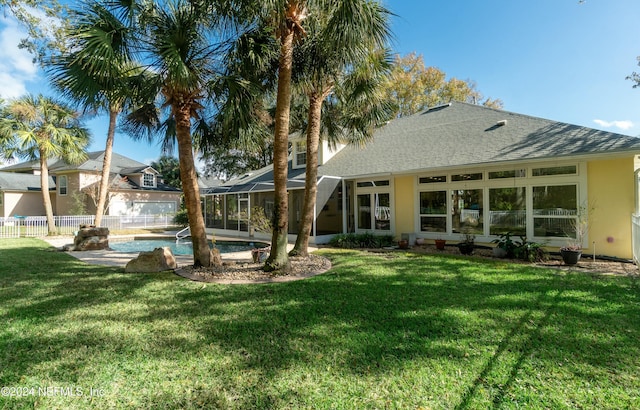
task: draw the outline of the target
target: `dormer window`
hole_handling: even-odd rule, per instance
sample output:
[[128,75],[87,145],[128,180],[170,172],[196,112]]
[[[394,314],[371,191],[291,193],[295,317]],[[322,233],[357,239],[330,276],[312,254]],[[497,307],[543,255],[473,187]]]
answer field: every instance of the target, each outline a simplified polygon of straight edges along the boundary
[[295,165],[299,167],[302,166],[306,165],[307,160],[306,145],[306,141],[302,140],[295,142]]
[[146,187],[154,187],[156,186],[155,175],[151,173],[144,173],[143,176],[143,186]]

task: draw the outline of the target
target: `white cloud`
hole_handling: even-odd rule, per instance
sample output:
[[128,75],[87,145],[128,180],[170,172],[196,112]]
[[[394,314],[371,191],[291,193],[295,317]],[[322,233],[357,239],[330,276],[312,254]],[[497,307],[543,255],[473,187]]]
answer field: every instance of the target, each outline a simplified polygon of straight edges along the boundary
[[598,119],[595,119],[594,122],[600,126],[604,128],[609,128],[614,127],[625,131],[629,129],[634,127],[636,125],[631,121],[627,120],[617,121],[606,121]]
[[6,18],[0,19],[0,97],[7,99],[17,97],[23,95],[27,89],[26,83],[32,81],[37,80],[38,66],[32,62],[32,57],[25,49],[19,49],[18,45],[21,39],[26,37],[26,32],[20,28],[14,19]]

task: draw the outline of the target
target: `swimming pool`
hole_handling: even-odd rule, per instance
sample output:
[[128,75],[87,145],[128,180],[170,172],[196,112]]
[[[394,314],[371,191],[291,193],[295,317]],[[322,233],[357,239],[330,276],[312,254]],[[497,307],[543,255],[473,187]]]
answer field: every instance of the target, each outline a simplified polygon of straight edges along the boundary
[[[174,255],[193,255],[193,248],[190,240],[181,240],[177,242],[176,240],[163,238],[164,239],[138,239],[119,242],[110,242],[109,247],[113,250],[121,252],[133,252],[151,251],[159,247],[169,247]],[[216,241],[215,246],[222,253],[242,252],[257,248],[269,247],[269,243],[250,241]],[[209,242],[211,248],[213,243]]]

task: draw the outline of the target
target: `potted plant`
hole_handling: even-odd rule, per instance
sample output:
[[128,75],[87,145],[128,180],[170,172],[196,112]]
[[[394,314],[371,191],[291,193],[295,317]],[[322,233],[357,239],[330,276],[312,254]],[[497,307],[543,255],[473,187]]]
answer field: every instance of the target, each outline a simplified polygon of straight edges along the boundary
[[571,224],[572,230],[573,231],[566,235],[569,237],[567,244],[560,248],[560,253],[564,263],[568,265],[573,265],[577,264],[581,257],[582,253],[582,247],[583,241],[588,232],[589,227],[588,222],[588,216],[584,207],[581,207],[578,211],[577,217]]
[[444,250],[446,244],[446,240],[439,238],[437,239],[435,239],[435,243],[436,249],[440,250]]
[[402,239],[398,241],[398,247],[401,249],[408,249],[409,247],[409,241],[406,239]]
[[471,228],[466,227],[463,232],[464,232],[464,236],[462,242],[458,243],[457,245],[460,251],[464,255],[470,255],[473,253],[474,247],[475,236],[470,229]]

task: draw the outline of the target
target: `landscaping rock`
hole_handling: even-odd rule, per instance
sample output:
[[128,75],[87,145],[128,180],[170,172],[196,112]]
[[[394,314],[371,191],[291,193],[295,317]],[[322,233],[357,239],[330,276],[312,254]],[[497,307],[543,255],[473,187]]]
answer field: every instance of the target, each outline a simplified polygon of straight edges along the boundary
[[163,247],[161,248],[156,248],[152,251],[148,252],[140,252],[138,257],[133,259],[128,262],[125,268],[125,272],[129,273],[133,272],[142,273],[150,273],[159,272],[176,269],[177,265],[174,255],[169,247]]
[[99,250],[109,249],[108,234],[109,236],[109,229],[105,227],[98,227],[81,225],[79,230],[75,236],[73,250],[76,251]]

